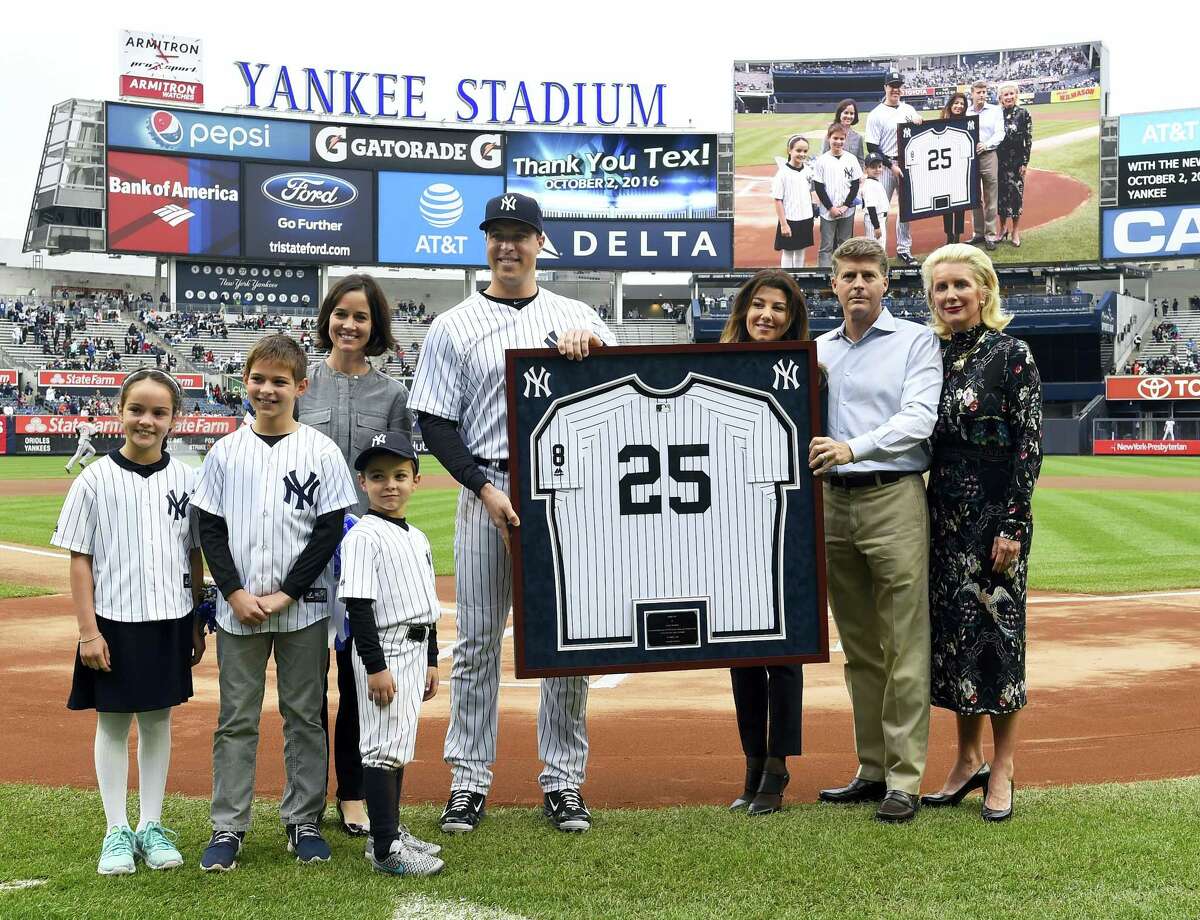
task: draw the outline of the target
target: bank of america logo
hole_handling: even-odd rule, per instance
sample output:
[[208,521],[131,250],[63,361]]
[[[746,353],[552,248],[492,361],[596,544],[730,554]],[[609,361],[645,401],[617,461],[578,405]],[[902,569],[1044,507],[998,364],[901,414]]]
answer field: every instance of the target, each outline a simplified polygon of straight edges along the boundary
[[189,220],[196,215],[195,213],[179,205],[174,204],[170,204],[157,209],[153,213],[170,226],[175,227]]

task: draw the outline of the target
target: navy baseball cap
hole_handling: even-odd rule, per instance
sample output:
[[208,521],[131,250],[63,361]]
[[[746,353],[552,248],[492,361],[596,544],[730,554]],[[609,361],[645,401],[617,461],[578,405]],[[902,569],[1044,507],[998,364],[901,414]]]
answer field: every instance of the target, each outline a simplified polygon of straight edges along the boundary
[[877,153],[871,153],[865,158],[864,165],[866,166],[883,165],[883,160]]
[[490,222],[501,220],[509,220],[524,223],[534,228],[539,234],[543,233],[542,212],[536,199],[520,193],[507,193],[492,198],[486,203],[485,216],[478,229],[486,230]]
[[388,431],[374,436],[368,446],[359,453],[354,463],[355,471],[362,472],[373,456],[379,453],[388,453],[406,459],[412,460],[414,464],[414,471],[419,473],[419,459],[409,437],[404,433],[397,431]]
[[885,79],[885,85],[903,85],[905,81],[903,76],[898,70],[892,70],[887,75]]

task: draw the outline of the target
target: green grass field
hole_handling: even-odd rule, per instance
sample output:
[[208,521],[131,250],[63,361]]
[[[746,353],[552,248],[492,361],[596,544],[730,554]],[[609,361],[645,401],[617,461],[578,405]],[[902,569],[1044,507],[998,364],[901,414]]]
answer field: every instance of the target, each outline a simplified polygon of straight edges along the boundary
[[[1067,215],[1039,228],[1022,231],[1022,248],[1003,245],[990,255],[998,263],[1020,263],[1088,260],[1097,258],[1099,233],[1099,140],[1097,135],[1034,152],[1030,166],[1068,175],[1086,184],[1091,191],[1091,198]],[[813,156],[819,153],[830,118],[829,112],[808,114],[739,114],[735,116],[735,168],[774,164],[775,157],[784,155],[783,145],[790,134],[803,133],[808,137]],[[1035,142],[1099,125],[1099,103],[1085,100],[1053,105],[1028,106],[1033,122]],[[865,116],[858,127],[861,132],[865,127]],[[1052,113],[1056,120],[1047,120]]]
[[[1031,563],[1030,588],[1083,593],[1118,593],[1193,587],[1200,586],[1200,492],[1108,491],[1096,492],[1039,488],[1035,493],[1035,539]],[[1131,476],[1171,479],[1200,475],[1200,459],[1184,458],[1090,457],[1047,457],[1042,476]],[[410,506],[409,519],[429,536],[438,575],[453,575],[453,529],[458,489],[418,488]],[[47,548],[62,503],[59,496],[23,496],[0,499],[0,541]],[[62,473],[58,457],[0,459],[0,473],[6,478],[42,478],[38,472]],[[423,473],[441,472],[441,466],[430,458],[422,460]],[[20,477],[8,477],[9,463],[15,463]]]
[[53,593],[42,588],[16,583],[4,581],[0,581],[0,599],[23,598],[41,596],[47,595]]
[[599,811],[593,831],[576,837],[555,832],[532,809],[496,808],[474,834],[448,838],[437,832],[435,808],[406,808],[405,819],[416,834],[443,843],[447,869],[435,879],[393,879],[369,872],[360,843],[330,829],[333,863],[301,868],[285,852],[276,807],[261,801],[236,872],[206,877],[196,865],[208,833],[207,802],[171,797],[164,822],[178,831],[187,865],[173,871],[104,879],[93,871],[104,819],[97,793],[23,786],[0,787],[6,832],[0,839],[0,881],[46,880],[40,888],[0,893],[0,914],[8,920],[79,920],[83,918],[253,918],[257,920],[340,917],[358,920],[492,918],[825,918],[840,920],[946,920],[950,918],[1035,918],[1039,920],[1146,918],[1169,920],[1200,917],[1200,861],[1195,860],[1195,803],[1200,797],[1200,779],[1016,792],[1017,821],[989,826],[978,818],[978,796],[956,809],[922,812],[911,826],[885,827],[872,820],[869,808],[798,804],[769,819],[754,820],[713,807]]

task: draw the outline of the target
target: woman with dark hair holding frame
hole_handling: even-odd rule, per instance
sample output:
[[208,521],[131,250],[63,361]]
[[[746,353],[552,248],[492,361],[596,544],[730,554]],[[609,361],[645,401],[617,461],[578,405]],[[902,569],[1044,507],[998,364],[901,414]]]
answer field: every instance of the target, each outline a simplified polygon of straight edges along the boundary
[[[367,358],[390,354],[395,349],[389,303],[373,276],[355,273],[336,280],[323,301],[317,320],[317,344],[330,355],[308,366],[309,387],[299,402],[300,422],[313,427],[334,440],[349,464],[382,431],[400,431],[412,438],[412,418],[407,406],[408,388],[372,365]],[[343,829],[353,835],[365,835],[370,827],[365,808],[356,693],[352,663],[353,650],[349,643],[337,653],[339,702],[331,745],[337,782],[337,808]],[[366,497],[359,487],[358,504],[350,511],[361,516],[367,509]],[[328,701],[322,713],[328,738]]]
[[[965,230],[965,210],[944,214],[942,219],[947,244],[955,244],[960,242]],[[966,93],[955,91],[950,94],[941,114],[943,120],[965,118],[969,102]]]
[[[803,677],[802,665],[736,666],[730,671],[739,733],[746,760],[745,789],[729,808],[734,811],[745,810],[752,816],[768,815],[781,810],[784,791],[790,778],[786,766],[786,757],[801,754],[801,724]],[[798,341],[809,339],[807,307],[802,293],[791,275],[779,270],[763,270],[751,277],[735,295],[733,309],[719,340],[723,343]]]
[[[832,124],[839,124],[846,130],[846,139],[844,147],[844,152],[854,155],[859,162],[860,167],[864,166],[866,153],[863,136],[852,127],[859,123],[859,110],[855,99],[848,98],[840,101],[836,108]],[[822,149],[822,154],[830,149],[827,134]]]

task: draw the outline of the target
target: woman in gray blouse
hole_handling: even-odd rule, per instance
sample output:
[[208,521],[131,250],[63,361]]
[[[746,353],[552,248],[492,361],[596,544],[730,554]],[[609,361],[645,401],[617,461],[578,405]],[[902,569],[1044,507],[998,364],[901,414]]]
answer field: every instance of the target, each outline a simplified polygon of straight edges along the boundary
[[[408,391],[401,382],[372,367],[367,358],[389,354],[395,349],[389,303],[374,278],[366,274],[351,274],[335,282],[324,300],[316,323],[319,346],[330,351],[328,357],[308,366],[309,387],[299,403],[299,420],[329,436],[340,448],[348,464],[382,431],[401,431],[412,437],[412,417],[407,407]],[[349,644],[337,653],[339,702],[332,742],[337,788],[337,807],[343,828],[353,835],[367,834],[369,824],[365,809],[355,682],[352,666],[352,648]],[[354,514],[361,516],[367,509],[367,499],[360,487]],[[324,716],[328,736],[328,706],[326,701]]]
[[[833,123],[842,125],[846,132],[844,151],[853,155],[858,159],[860,167],[863,166],[866,154],[863,136],[852,127],[860,122],[857,103],[853,99],[847,98],[840,101],[835,111]],[[822,154],[830,148],[827,134],[822,149]]]

